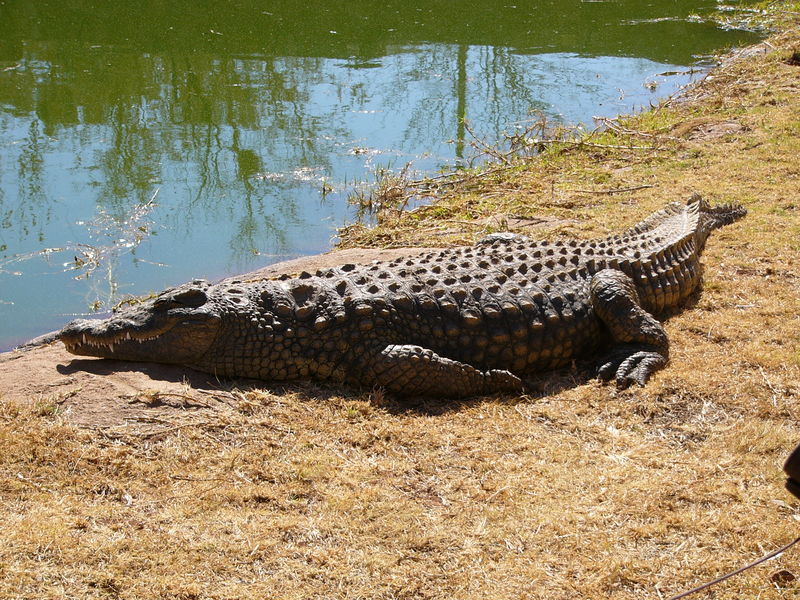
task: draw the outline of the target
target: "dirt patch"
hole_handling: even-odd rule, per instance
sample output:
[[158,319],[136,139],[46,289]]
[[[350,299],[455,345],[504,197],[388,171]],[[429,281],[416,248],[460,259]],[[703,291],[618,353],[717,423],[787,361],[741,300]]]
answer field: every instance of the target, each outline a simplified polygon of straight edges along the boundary
[[31,401],[43,407],[50,406],[70,422],[81,426],[96,427],[114,427],[127,424],[146,426],[149,421],[168,415],[181,413],[214,404],[212,392],[220,389],[220,384],[211,376],[185,368],[149,363],[136,363],[77,357],[67,352],[59,341],[48,345],[23,352],[11,352],[0,355],[0,395],[6,401]]
[[713,121],[706,118],[698,118],[686,122],[679,125],[673,129],[672,135],[694,141],[701,141],[717,139],[729,135],[733,135],[741,133],[748,129],[739,122],[732,120]]

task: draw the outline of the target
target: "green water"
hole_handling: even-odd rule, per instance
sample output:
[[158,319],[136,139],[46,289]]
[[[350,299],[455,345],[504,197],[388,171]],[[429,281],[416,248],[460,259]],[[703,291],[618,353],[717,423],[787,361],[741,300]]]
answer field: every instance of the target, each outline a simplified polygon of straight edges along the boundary
[[480,2],[445,1],[335,2],[78,1],[0,1],[0,349],[57,327],[74,316],[107,309],[125,294],[142,294],[196,277],[215,278],[329,248],[336,229],[355,218],[344,198],[360,182],[371,181],[375,169],[401,169],[410,162],[412,172],[428,172],[469,159],[463,119],[488,141],[525,124],[537,110],[554,120],[590,123],[592,116],[609,116],[645,107],[692,79],[686,71],[716,49],[755,41],[754,33],[722,29],[704,18],[717,4],[707,1],[598,1]]

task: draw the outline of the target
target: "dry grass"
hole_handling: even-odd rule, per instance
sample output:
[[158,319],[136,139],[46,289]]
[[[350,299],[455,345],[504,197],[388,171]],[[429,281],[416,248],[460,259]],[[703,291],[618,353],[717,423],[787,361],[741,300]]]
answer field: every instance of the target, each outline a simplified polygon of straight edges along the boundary
[[[621,122],[626,133],[604,133],[603,143],[642,142],[659,146],[660,151],[623,151],[589,147],[554,148],[540,160],[407,217],[395,226],[362,234],[375,243],[394,235],[416,243],[454,227],[444,221],[475,222],[494,213],[561,218],[547,235],[593,235],[620,228],[669,200],[697,191],[712,200],[746,203],[750,217],[714,235],[705,254],[706,286],[697,303],[666,323],[674,347],[671,363],[645,388],[620,392],[587,379],[581,369],[543,377],[534,396],[407,406],[374,394],[342,396],[341,391],[306,387],[279,396],[256,390],[228,394],[226,409],[195,409],[156,428],[78,429],[49,401],[0,405],[0,598],[383,598],[387,599],[566,598],[663,599],[761,555],[798,535],[799,504],[782,490],[781,461],[800,438],[800,72],[789,58],[800,43],[797,23],[789,12],[782,33],[769,40],[774,49],[722,68],[685,103],[672,102],[657,111]],[[800,576],[800,550],[794,549],[695,598],[800,598],[799,583],[769,576],[780,568]],[[721,137],[692,136],[702,125],[734,120],[744,128]],[[440,239],[473,238],[481,229],[464,226]],[[644,184],[655,186],[631,193],[591,194]]]

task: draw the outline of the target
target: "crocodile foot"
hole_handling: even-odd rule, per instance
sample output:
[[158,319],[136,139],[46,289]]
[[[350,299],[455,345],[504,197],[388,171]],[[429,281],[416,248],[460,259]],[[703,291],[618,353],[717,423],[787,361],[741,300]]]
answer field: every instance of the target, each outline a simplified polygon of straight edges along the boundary
[[667,363],[667,358],[664,354],[642,345],[625,345],[612,351],[598,369],[598,378],[603,381],[608,381],[615,377],[617,388],[624,389],[633,383],[644,386],[651,374],[663,367]]

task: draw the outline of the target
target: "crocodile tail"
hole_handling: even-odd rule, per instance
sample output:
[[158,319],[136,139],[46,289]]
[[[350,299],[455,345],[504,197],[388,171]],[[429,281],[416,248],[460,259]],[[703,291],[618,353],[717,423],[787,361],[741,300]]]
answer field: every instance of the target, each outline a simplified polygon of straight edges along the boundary
[[631,237],[649,233],[659,227],[663,226],[664,222],[679,215],[684,213],[685,209],[682,203],[674,202],[667,205],[662,209],[653,213],[631,228],[621,233],[618,237]]
[[716,229],[732,223],[746,216],[747,212],[746,208],[740,205],[728,204],[712,207],[709,211],[702,211],[709,230]]
[[712,206],[696,193],[689,198],[688,202],[690,213],[695,213],[697,219],[696,236],[701,248],[703,247],[708,236],[713,230],[723,227],[736,221],[746,216],[747,210],[742,205],[732,204],[724,204],[716,206]]

